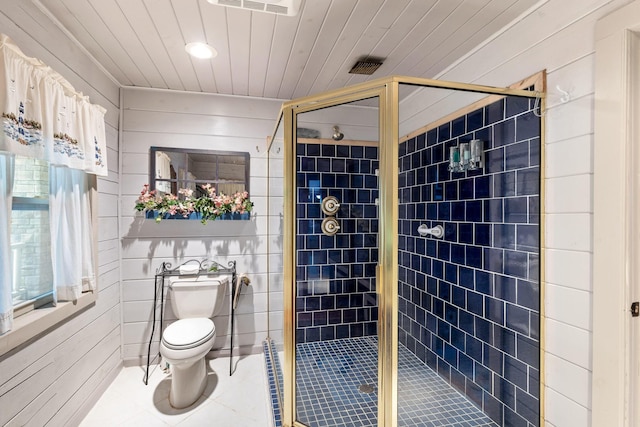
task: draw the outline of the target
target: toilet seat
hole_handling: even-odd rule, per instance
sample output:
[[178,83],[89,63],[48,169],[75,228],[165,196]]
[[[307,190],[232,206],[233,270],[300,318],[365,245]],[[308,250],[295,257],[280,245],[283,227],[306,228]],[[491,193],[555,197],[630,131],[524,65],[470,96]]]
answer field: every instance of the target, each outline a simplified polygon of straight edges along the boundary
[[187,350],[201,345],[212,338],[215,334],[215,326],[213,321],[208,318],[190,318],[178,320],[168,326],[165,330],[162,336],[162,343],[166,348],[174,350]]

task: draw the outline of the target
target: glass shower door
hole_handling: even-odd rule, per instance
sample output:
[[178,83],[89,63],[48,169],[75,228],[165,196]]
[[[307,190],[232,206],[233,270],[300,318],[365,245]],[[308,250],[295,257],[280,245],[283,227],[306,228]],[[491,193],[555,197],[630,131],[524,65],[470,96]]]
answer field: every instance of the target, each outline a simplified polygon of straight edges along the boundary
[[295,412],[297,421],[308,426],[345,425],[376,426],[378,409],[378,301],[376,291],[376,267],[378,260],[378,180],[379,102],[377,97],[297,114],[297,137],[295,147],[296,177],[295,258]]

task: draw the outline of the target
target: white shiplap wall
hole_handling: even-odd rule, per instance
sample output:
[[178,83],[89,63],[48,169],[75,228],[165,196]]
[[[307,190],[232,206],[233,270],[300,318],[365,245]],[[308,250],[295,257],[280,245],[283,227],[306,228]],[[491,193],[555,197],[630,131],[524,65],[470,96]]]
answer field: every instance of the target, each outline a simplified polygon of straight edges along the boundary
[[[269,296],[267,289],[267,267],[268,257],[267,216],[268,166],[266,138],[273,132],[281,101],[173,91],[125,88],[123,98],[122,183],[121,214],[123,309],[123,335],[125,364],[145,363],[152,316],[154,273],[164,260],[176,266],[187,259],[213,259],[224,264],[231,260],[237,261],[237,272],[247,274],[251,280],[251,287],[243,288],[237,312],[234,347],[241,346],[243,352],[258,351],[267,335],[267,304]],[[143,185],[149,182],[148,159],[150,146],[190,148],[232,151],[245,151],[250,153],[250,196],[255,205],[251,221],[214,221],[203,225],[199,221],[165,220],[158,224],[140,217],[134,210],[135,201]],[[217,339],[213,349],[222,349],[224,353],[230,348],[228,309],[216,319]],[[282,176],[282,170],[272,172]],[[157,335],[154,349],[157,353]],[[274,224],[277,228],[277,211]],[[281,186],[282,181],[272,181]]]
[[0,30],[14,40],[26,54],[40,59],[64,76],[78,90],[90,96],[91,101],[106,108],[107,135],[109,176],[98,180],[99,253],[98,257],[99,279],[99,292],[96,304],[37,338],[0,358],[0,425],[76,425],[116,375],[121,367],[120,332],[120,303],[117,206],[119,175],[118,154],[119,87],[112,81],[70,40],[30,2],[15,2],[3,1],[0,7]]
[[[440,79],[498,86],[507,86],[543,69],[548,71],[548,108],[546,120],[545,216],[546,220],[546,301],[546,376],[546,425],[560,427],[590,426],[592,354],[591,342],[592,320],[592,234],[593,128],[595,23],[600,17],[631,1],[625,0],[550,0],[441,74]],[[571,100],[563,103],[557,87],[570,92]]]

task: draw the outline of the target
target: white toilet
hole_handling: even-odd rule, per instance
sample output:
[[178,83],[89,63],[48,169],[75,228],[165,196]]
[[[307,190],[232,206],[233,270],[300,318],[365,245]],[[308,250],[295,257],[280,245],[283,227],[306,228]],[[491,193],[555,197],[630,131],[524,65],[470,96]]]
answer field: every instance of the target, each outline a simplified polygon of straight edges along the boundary
[[164,360],[170,364],[172,375],[169,401],[174,408],[185,408],[195,403],[204,391],[207,381],[207,377],[205,357],[212,347],[216,337],[215,326],[211,318],[219,314],[224,306],[229,281],[227,277],[192,277],[173,277],[169,284],[169,291],[172,309],[178,320],[168,326],[163,332],[160,347],[160,352]]

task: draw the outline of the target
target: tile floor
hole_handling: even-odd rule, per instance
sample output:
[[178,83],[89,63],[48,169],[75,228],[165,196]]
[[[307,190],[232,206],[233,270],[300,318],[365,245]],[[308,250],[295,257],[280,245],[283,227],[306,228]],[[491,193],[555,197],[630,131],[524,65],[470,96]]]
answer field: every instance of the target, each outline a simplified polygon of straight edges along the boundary
[[84,427],[126,426],[139,427],[163,427],[167,426],[198,427],[207,425],[255,427],[269,427],[273,424],[266,383],[264,358],[262,353],[234,358],[235,372],[229,377],[229,359],[225,357],[216,358],[208,361],[210,368],[208,385],[203,396],[190,408],[179,410],[172,408],[168,403],[169,377],[156,367],[150,373],[149,385],[144,386],[143,379],[144,372],[142,367],[125,367],[79,426]]
[[[299,420],[313,427],[360,426],[377,426],[377,337],[360,337],[302,344],[297,344],[297,416]],[[461,427],[498,427],[492,420],[404,347],[400,345],[398,352],[398,420],[399,426],[432,427],[452,426]]]

